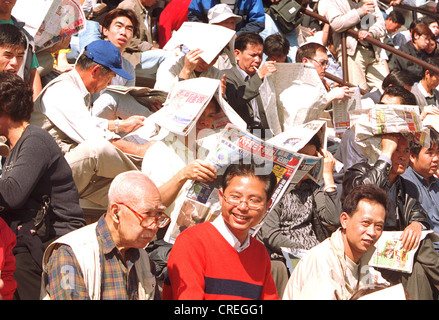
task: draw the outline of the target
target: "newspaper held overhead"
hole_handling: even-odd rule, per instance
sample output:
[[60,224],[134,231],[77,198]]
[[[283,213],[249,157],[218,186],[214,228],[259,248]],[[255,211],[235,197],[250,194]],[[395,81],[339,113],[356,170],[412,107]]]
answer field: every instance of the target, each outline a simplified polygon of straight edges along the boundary
[[233,53],[234,47],[234,37],[236,32],[227,28],[221,26],[197,22],[184,22],[180,28],[177,31],[173,33],[171,38],[164,47],[165,50],[172,50],[179,46],[184,45],[188,50],[200,49],[203,51],[200,55],[203,60],[209,65],[221,52],[227,44]]
[[373,107],[368,109],[357,110],[350,112],[350,119],[355,136],[355,141],[361,148],[364,154],[368,159],[370,164],[377,161],[381,151],[381,135],[391,133],[400,133],[409,139],[417,142],[427,148],[429,148],[430,142],[429,133],[429,129],[423,125],[420,116],[418,106],[404,105],[384,105],[378,104]]
[[[204,183],[196,181],[192,181],[184,196],[177,200],[171,221],[170,225],[164,238],[165,241],[172,243],[183,230],[193,225],[207,221],[212,221],[220,215],[221,209],[219,202],[218,193],[223,174],[228,165],[240,162],[246,164],[254,163],[258,166],[256,174],[268,174],[273,171],[277,178],[277,184],[272,198],[272,203],[263,218],[268,214],[283,194],[298,172],[303,161],[308,157],[271,144],[258,138],[249,133],[229,123],[221,132],[216,147],[211,149],[205,161],[213,165],[217,170],[217,177],[212,183]],[[252,233],[256,233],[261,224],[254,229]]]
[[259,90],[267,117],[268,122],[275,135],[280,133],[292,126],[296,126],[314,120],[318,120],[325,107],[327,101],[326,97],[327,93],[313,65],[301,63],[275,63],[277,71],[265,77],[263,82]]
[[12,11],[12,15],[19,20],[25,22],[25,28],[34,38],[36,48],[36,52],[41,51],[50,47],[60,40],[62,36],[68,36],[76,34],[80,31],[85,29],[86,19],[83,10],[77,0],[18,0]]
[[[376,249],[369,262],[370,266],[393,270],[411,274],[414,261],[414,257],[419,247],[419,245],[415,248],[407,252],[403,250],[402,242],[400,240],[403,231],[384,231],[375,245]],[[422,231],[420,242],[428,235],[428,234],[434,232],[431,230],[426,231]]]

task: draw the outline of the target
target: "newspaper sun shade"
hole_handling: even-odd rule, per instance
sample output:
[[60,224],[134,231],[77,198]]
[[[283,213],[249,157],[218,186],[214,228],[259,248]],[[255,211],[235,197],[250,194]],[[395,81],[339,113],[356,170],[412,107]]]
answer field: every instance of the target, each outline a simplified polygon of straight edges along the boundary
[[[307,173],[300,170],[311,170],[314,166],[300,166],[306,159],[313,158],[302,154],[296,153],[262,140],[255,136],[229,123],[221,132],[216,148],[212,149],[205,160],[217,169],[217,177],[212,183],[204,183],[197,181],[192,181],[185,194],[176,204],[175,216],[171,216],[171,223],[164,238],[166,242],[174,243],[178,235],[185,229],[193,225],[206,221],[212,221],[220,215],[221,209],[218,196],[219,185],[226,167],[230,164],[237,163],[241,160],[244,163],[255,163],[259,165],[256,174],[267,174],[273,171],[277,178],[277,184],[272,198],[272,203],[265,214],[263,220],[282,196],[286,189],[296,176],[303,176]],[[259,225],[253,231],[258,230]]]

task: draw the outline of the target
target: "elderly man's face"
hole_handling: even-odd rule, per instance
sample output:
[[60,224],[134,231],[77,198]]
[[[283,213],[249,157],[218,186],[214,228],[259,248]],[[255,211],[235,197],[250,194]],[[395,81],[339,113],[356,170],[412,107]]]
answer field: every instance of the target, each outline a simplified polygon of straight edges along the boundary
[[142,220],[148,217],[154,217],[160,215],[165,208],[162,204],[160,194],[157,188],[149,188],[149,190],[145,190],[144,194],[133,198],[132,200],[125,204],[123,203],[119,204],[120,226],[119,230],[120,244],[126,248],[136,248],[140,249],[145,247],[151,241],[152,241],[157,232],[158,228],[157,223],[152,223],[147,226],[141,226]]
[[263,52],[263,44],[252,44],[248,43],[246,49],[242,51],[235,49],[235,54],[237,62],[240,68],[244,71],[250,76],[252,76],[256,73],[262,62]]

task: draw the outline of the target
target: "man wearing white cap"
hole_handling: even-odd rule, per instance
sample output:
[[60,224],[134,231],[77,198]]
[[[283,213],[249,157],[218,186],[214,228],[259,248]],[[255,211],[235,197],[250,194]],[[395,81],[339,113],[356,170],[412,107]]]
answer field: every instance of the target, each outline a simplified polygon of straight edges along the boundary
[[[220,3],[209,9],[208,14],[209,24],[219,25],[224,27],[235,31],[237,25],[242,19],[242,17],[234,14],[229,6],[225,3]],[[223,70],[231,68],[235,65],[236,61],[233,50],[234,48],[234,41],[231,41],[224,49],[218,58],[217,62],[215,65],[219,70]]]
[[220,3],[223,3],[229,6],[232,12],[242,18],[237,24],[236,29],[238,33],[245,31],[251,31],[259,33],[265,29],[265,15],[262,0],[235,0],[237,1],[230,0],[226,1],[220,0],[192,0],[189,6],[188,21],[202,22],[206,23],[211,20],[208,16],[208,10]]
[[113,77],[117,74],[126,79],[133,79],[121,66],[121,54],[115,45],[108,41],[98,40],[89,44],[77,61],[75,68],[71,71],[63,74],[52,81],[46,86],[35,101],[34,110],[30,122],[45,129],[54,137],[60,147],[72,169],[73,176],[79,192],[80,198],[85,198],[99,205],[106,206],[108,189],[109,185],[114,177],[119,173],[130,170],[138,170],[149,143],[140,145],[123,140],[119,137],[119,132],[129,132],[143,124],[144,116],[133,116],[125,120],[108,120],[92,116],[90,108],[90,94],[99,92],[109,85]]

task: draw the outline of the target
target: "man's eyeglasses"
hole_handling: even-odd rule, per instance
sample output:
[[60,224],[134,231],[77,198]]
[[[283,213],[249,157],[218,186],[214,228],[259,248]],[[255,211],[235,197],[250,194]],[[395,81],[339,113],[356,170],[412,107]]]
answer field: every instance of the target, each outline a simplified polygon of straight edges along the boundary
[[149,215],[145,217],[141,215],[129,206],[124,203],[115,202],[118,203],[116,204],[123,205],[128,208],[131,212],[135,214],[138,219],[139,219],[141,227],[146,228],[150,227],[151,225],[155,223],[156,224],[158,228],[163,228],[170,222],[170,218],[163,212],[159,212],[158,214],[153,216]]
[[327,60],[320,61],[312,58],[308,58],[307,56],[307,59],[314,61],[319,64],[322,68],[326,68],[328,67],[329,61]]
[[226,197],[224,194],[223,198],[225,202],[232,206],[236,207],[240,205],[241,203],[245,203],[248,208],[248,209],[255,210],[259,210],[264,207],[265,203],[264,201],[257,199],[252,198],[246,201],[239,197],[233,195]]

